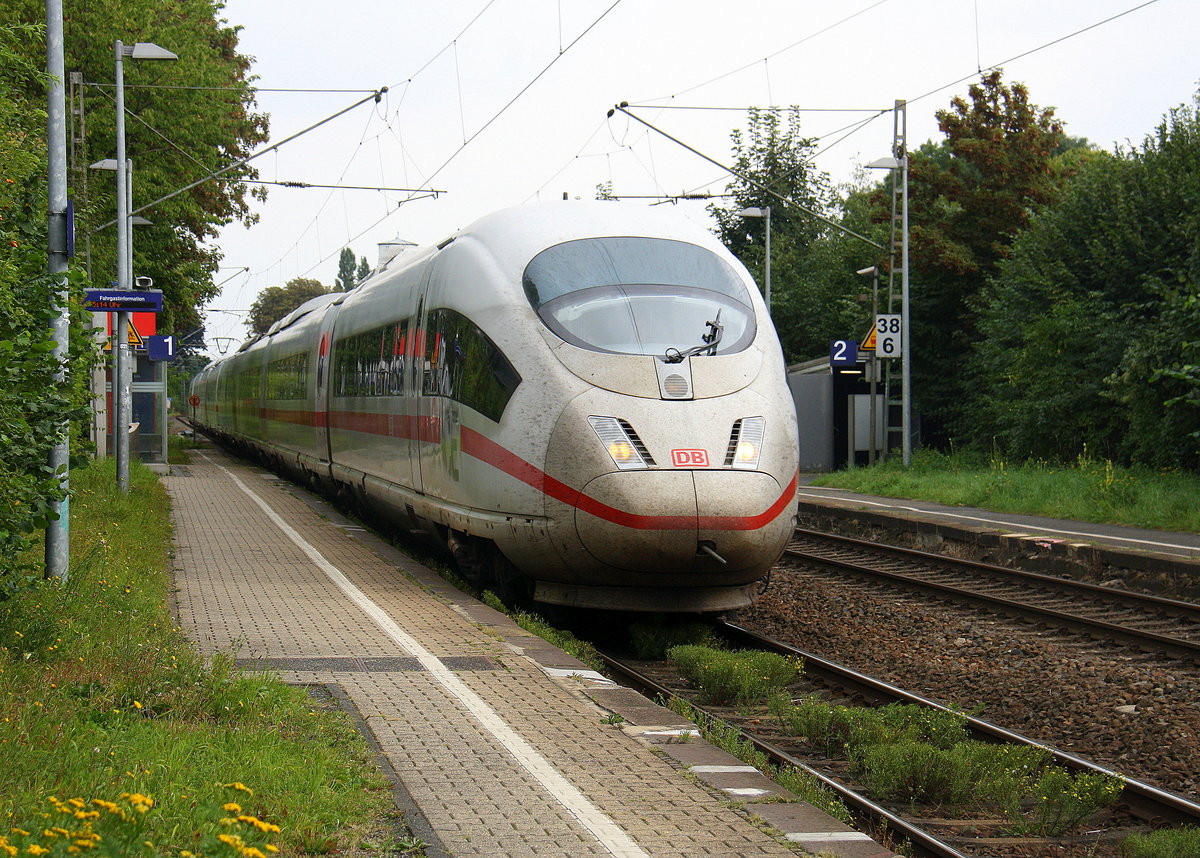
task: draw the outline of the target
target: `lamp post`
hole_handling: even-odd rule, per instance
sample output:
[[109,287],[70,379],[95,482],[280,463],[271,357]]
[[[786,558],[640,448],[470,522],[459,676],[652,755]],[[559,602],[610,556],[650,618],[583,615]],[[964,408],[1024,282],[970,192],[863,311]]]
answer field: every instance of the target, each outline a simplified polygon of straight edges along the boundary
[[751,207],[740,210],[737,214],[743,217],[761,217],[765,219],[765,251],[764,274],[765,302],[769,316],[771,311],[771,206]]
[[[131,172],[127,159],[123,91],[123,64],[126,57],[139,60],[175,60],[178,56],[152,43],[137,43],[129,47],[117,39],[114,44],[115,68],[117,215],[117,289],[132,290],[131,267],[132,247],[129,214],[132,207],[130,190]],[[128,311],[117,314],[114,377],[114,398],[117,406],[113,429],[118,488],[123,492],[129,492],[129,441],[128,428],[131,422],[131,368],[129,364],[128,328],[129,318]]]

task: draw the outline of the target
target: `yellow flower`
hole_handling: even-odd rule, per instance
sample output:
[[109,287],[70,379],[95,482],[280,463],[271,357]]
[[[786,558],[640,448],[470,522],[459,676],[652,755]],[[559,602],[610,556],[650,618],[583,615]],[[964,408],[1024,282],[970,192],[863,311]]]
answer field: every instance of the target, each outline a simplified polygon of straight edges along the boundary
[[241,813],[242,807],[234,802],[230,802],[222,806],[223,810],[230,813]]
[[252,796],[254,792],[243,783],[239,782],[232,783],[224,784],[225,787],[243,791]]
[[153,800],[150,796],[139,793],[122,793],[119,797],[128,800],[129,804],[141,813],[147,812],[154,804]]
[[35,844],[30,844],[27,848],[27,852],[32,855],[37,856],[43,855],[49,853],[51,849]]
[[277,833],[281,830],[278,826],[249,815],[241,815],[237,819],[256,828],[265,833]]

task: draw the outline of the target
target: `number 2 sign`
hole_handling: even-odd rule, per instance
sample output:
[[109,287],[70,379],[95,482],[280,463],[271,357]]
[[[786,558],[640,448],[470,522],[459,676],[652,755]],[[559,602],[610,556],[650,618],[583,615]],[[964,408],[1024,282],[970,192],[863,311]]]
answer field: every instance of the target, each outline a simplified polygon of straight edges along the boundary
[[832,368],[847,367],[854,367],[858,361],[858,341],[842,340],[835,340],[830,342],[830,364]]

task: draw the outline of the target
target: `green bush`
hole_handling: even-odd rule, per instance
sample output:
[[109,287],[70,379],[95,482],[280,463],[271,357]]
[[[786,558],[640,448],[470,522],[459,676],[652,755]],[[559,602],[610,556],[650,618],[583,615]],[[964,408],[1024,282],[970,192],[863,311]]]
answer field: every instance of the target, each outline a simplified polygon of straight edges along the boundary
[[810,744],[830,754],[841,753],[846,747],[863,748],[878,744],[905,740],[922,742],[941,748],[949,748],[968,739],[965,715],[912,704],[895,704],[874,708],[834,706],[809,697],[795,703],[781,696],[771,700],[770,711],[784,730],[795,736],[806,738]]
[[855,767],[872,792],[884,798],[943,807],[963,807],[994,803],[1010,805],[1026,792],[1033,775],[1045,762],[1049,754],[1042,748],[993,745],[970,741],[946,749],[907,739],[892,743],[874,745],[855,752]]
[[1136,834],[1126,839],[1122,845],[1122,851],[1125,858],[1200,858],[1200,826],[1185,826],[1178,829],[1163,829],[1146,834]]
[[683,676],[703,693],[708,702],[720,705],[734,703],[740,704],[764,702],[797,679],[803,668],[802,660],[761,651],[731,652],[698,645],[685,645],[671,648],[666,655],[675,662]]
[[635,622],[630,626],[629,633],[630,642],[637,657],[644,659],[662,659],[672,647],[687,645],[699,645],[718,649],[719,643],[711,624],[695,620],[679,620],[673,617],[663,616],[652,620]]
[[1121,778],[1094,773],[1084,772],[1073,774],[1056,767],[1045,769],[1032,789],[1030,808],[1023,813],[1009,812],[1015,820],[1013,829],[1016,833],[1043,836],[1058,836],[1078,825],[1099,810],[1115,803],[1121,794],[1123,787]]

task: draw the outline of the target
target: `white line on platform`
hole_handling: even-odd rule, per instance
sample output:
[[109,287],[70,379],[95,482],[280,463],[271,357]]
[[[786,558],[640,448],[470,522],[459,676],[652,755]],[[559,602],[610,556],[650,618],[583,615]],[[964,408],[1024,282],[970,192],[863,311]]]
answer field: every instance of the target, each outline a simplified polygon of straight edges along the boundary
[[784,838],[791,842],[844,842],[867,841],[872,840],[869,836],[863,833],[852,831],[834,831],[830,832],[810,832],[788,833]]
[[200,455],[227,475],[268,517],[346,596],[363,610],[394,642],[417,658],[429,673],[470,712],[473,717],[565,808],[616,858],[650,858],[647,854],[614,822],[584,795],[547,760],[510,726],[501,717],[495,710],[465,684],[436,657],[405,631],[376,603],[351,582],[343,572],[331,563],[263,500],[231,471],[205,455]]
[[745,765],[695,765],[689,767],[689,770],[696,773],[759,773],[759,770],[753,766]]

